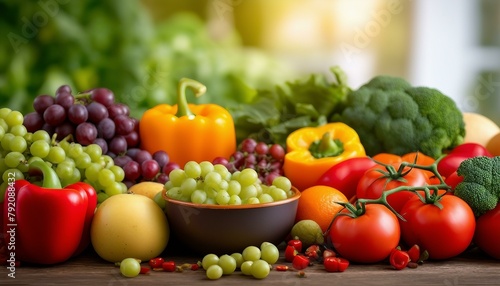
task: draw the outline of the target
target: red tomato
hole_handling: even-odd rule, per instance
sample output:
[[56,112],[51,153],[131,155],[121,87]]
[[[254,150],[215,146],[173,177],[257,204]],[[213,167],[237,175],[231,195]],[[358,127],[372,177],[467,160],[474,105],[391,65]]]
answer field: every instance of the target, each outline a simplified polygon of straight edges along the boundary
[[323,174],[317,182],[318,185],[324,185],[332,187],[342,192],[346,196],[348,200],[356,195],[356,188],[359,180],[367,170],[377,165],[373,160],[368,157],[356,157],[347,159],[333,166]]
[[445,178],[445,183],[450,186],[452,191],[454,191],[455,187],[461,182],[463,181],[463,177],[458,175],[456,171],[455,171],[449,175],[449,176]]
[[492,257],[496,259],[500,259],[500,226],[500,203],[495,208],[487,212],[478,218],[476,222],[476,229],[474,239],[474,241],[479,248]]
[[400,214],[406,221],[400,221],[402,239],[408,245],[412,245],[417,244],[422,250],[428,250],[429,258],[439,260],[448,259],[458,255],[464,251],[470,244],[473,238],[475,227],[475,217],[469,205],[459,198],[455,196],[445,195],[440,198],[438,202],[442,205],[441,209],[433,203],[424,203],[417,197],[410,199],[401,210]]
[[[377,165],[377,166],[370,168],[361,178],[358,183],[356,192],[357,198],[376,199],[380,197],[384,191],[392,189],[401,186],[425,186],[428,182],[428,177],[421,169],[413,169],[403,176],[393,177],[386,177],[380,171],[387,173],[388,171],[386,167],[382,165]],[[389,204],[395,211],[399,213],[404,204],[411,198],[415,196],[415,193],[408,191],[402,191],[390,195],[386,198]],[[401,163],[393,163],[388,165],[393,167],[397,171]],[[403,172],[410,170],[410,167],[406,167]]]
[[[354,218],[349,216],[341,215],[336,217],[333,222],[330,229],[329,235],[334,248],[339,255],[352,262],[367,263],[373,263],[378,262],[388,257],[393,249],[398,245],[400,238],[400,230],[398,220],[395,214],[383,205],[377,204],[368,204],[364,214]],[[342,212],[349,212],[345,208]]]

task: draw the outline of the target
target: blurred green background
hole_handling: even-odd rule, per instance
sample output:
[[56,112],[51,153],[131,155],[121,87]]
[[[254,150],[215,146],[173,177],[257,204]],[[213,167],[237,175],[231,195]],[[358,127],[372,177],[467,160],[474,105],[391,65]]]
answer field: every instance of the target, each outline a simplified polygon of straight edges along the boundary
[[264,89],[314,72],[327,73],[331,66],[338,65],[346,71],[353,89],[379,74],[403,76],[416,85],[427,85],[441,90],[455,99],[463,110],[483,113],[499,123],[500,87],[500,44],[498,33],[500,26],[500,1],[488,0],[473,1],[461,0],[445,0],[433,5],[433,1],[389,0],[362,1],[356,0],[187,0],[183,1],[159,0],[81,0],[51,0],[29,1],[1,0],[0,8],[0,105],[27,112],[32,111],[32,99],[39,94],[53,94],[60,85],[69,84],[75,94],[95,87],[106,87],[113,90],[118,101],[127,103],[137,119],[147,109],[159,103],[174,103],[177,83],[181,77],[193,78],[207,85],[207,94],[193,102],[212,102],[227,106],[251,100],[255,89]]

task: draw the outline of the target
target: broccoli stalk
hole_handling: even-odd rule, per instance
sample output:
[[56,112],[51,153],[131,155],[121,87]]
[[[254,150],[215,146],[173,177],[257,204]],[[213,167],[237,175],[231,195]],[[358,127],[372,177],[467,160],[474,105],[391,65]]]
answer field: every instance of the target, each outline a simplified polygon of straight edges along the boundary
[[412,152],[418,151],[437,159],[447,150],[450,150],[463,142],[465,134],[465,126],[462,113],[452,99],[435,89],[424,87],[414,87],[402,78],[387,76],[377,76],[358,89],[350,92],[343,103],[342,112],[333,115],[330,121],[339,121],[345,123],[356,130],[368,156],[372,156],[383,152],[401,155]]
[[477,156],[463,161],[457,170],[457,174],[463,177],[463,181],[457,185],[453,193],[469,204],[475,215],[479,216],[496,207],[499,201],[500,195],[500,156],[493,157],[481,156]]

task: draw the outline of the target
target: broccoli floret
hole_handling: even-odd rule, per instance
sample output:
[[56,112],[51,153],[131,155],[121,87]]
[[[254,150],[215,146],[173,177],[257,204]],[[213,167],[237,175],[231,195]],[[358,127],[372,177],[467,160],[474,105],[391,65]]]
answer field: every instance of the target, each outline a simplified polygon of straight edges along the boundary
[[402,155],[406,153],[418,151],[434,158],[440,157],[446,150],[450,150],[463,142],[465,134],[465,126],[462,113],[453,100],[436,89],[425,87],[414,87],[402,78],[387,76],[378,76],[359,88],[349,93],[344,103],[342,111],[333,115],[329,120],[343,122],[355,129],[358,134],[367,154],[371,156],[384,152]]
[[467,159],[462,162],[457,170],[457,174],[463,177],[463,181],[461,182],[455,187],[454,194],[462,199],[469,204],[475,215],[479,216],[496,207],[500,197],[500,156],[492,157],[479,156]]

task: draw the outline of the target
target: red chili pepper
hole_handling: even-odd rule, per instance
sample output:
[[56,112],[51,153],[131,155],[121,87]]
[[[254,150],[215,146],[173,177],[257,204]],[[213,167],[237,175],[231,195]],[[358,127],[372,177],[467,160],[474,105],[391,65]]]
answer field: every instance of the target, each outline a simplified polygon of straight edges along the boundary
[[161,268],[164,261],[164,259],[160,257],[158,257],[150,259],[148,263],[151,268]]
[[399,270],[406,268],[408,264],[410,261],[410,257],[407,252],[397,249],[393,251],[392,251],[390,255],[389,260],[391,265],[394,269]]
[[343,258],[330,256],[331,257],[326,257],[323,262],[326,271],[331,272],[343,272],[347,269],[349,265],[349,261],[347,259]]
[[176,265],[174,261],[166,261],[162,263],[162,267],[164,271],[171,272],[177,271],[176,270]]
[[199,269],[200,267],[201,266],[197,263],[193,263],[195,264],[191,264],[191,270],[195,271]]
[[304,254],[305,254],[308,258],[316,260],[320,258],[321,256],[321,250],[319,246],[319,245],[314,244],[307,247],[307,248]]
[[290,245],[294,247],[298,252],[302,252],[302,247],[303,245],[301,240],[299,239],[292,239],[288,241],[287,245]]
[[288,271],[289,269],[290,268],[286,265],[276,265],[275,268],[276,271]]
[[145,266],[141,266],[140,270],[140,274],[148,274],[150,272],[151,268]]
[[449,153],[439,161],[437,167],[439,174],[445,177],[445,178],[449,176],[458,169],[462,161],[466,159],[478,156],[485,156],[492,157],[491,153],[483,146],[479,144],[475,143],[465,143],[456,147]]
[[298,251],[297,250],[294,246],[288,245],[287,246],[285,249],[285,260],[289,262],[291,262],[293,261],[295,256],[298,255]]
[[30,168],[41,171],[43,178],[42,187],[30,183],[24,180],[15,181],[13,192],[6,192],[4,202],[3,219],[4,225],[3,233],[6,241],[15,240],[15,253],[18,260],[31,263],[48,265],[63,262],[75,255],[88,244],[89,227],[87,224],[91,221],[93,214],[89,209],[94,209],[93,204],[89,205],[89,197],[83,188],[62,188],[56,172],[46,163],[40,160],[36,160],[30,163]]
[[303,255],[299,254],[293,258],[292,265],[294,269],[299,270],[305,269],[305,268],[309,266],[310,262],[309,258]]

